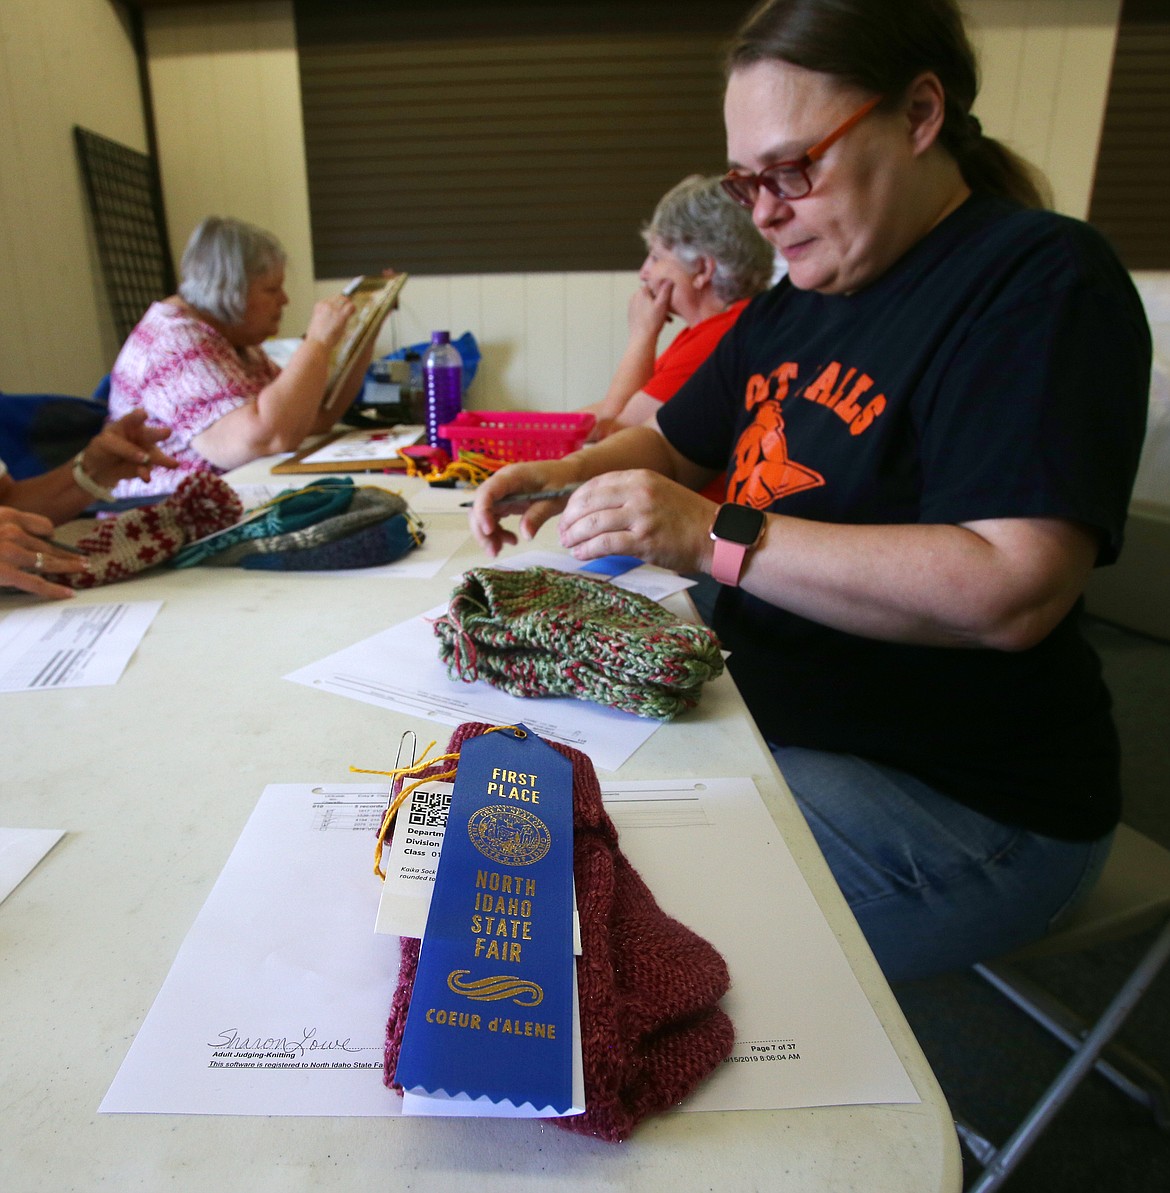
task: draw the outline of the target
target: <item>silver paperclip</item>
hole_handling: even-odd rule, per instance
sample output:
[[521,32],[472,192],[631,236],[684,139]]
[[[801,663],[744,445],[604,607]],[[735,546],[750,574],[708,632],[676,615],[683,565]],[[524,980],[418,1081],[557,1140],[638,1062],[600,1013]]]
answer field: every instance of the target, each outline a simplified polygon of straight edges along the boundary
[[[414,764],[417,751],[417,734],[412,730],[407,730],[402,735],[394,767],[395,771]],[[410,753],[407,763],[403,763],[403,753],[406,748],[408,736],[411,740]]]

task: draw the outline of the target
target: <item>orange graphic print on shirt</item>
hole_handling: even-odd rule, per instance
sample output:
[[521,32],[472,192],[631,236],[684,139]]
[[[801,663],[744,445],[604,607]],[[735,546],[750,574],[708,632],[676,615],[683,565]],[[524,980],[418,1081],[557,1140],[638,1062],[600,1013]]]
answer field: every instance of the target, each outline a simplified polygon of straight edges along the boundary
[[[728,500],[764,511],[781,498],[827,484],[821,472],[790,459],[782,407],[799,372],[796,362],[784,362],[767,376],[753,374],[745,388],[745,409],[754,413],[754,420],[741,435],[735,449],[728,487]],[[797,390],[794,394],[833,410],[854,436],[862,434],[885,409],[885,395],[877,394],[863,407],[858,400],[873,386],[873,379],[850,368],[841,379],[842,364],[832,361],[804,391]]]
[[786,361],[767,378],[758,374],[749,379],[745,392],[745,407],[750,411],[755,410],[755,419],[744,432],[736,445],[728,487],[728,500],[765,511],[777,499],[808,489],[825,485],[821,473],[789,460],[782,403],[788,394],[789,383],[797,374],[797,365]]

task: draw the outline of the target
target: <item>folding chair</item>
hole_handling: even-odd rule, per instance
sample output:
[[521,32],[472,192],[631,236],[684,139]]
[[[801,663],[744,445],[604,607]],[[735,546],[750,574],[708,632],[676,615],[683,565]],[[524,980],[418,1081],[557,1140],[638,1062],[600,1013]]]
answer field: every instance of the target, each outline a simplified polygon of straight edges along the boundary
[[[967,1193],[989,1193],[1000,1188],[1085,1076],[1094,1069],[1133,1099],[1149,1108],[1159,1128],[1170,1131],[1170,1091],[1163,1077],[1123,1047],[1109,1043],[1170,956],[1170,852],[1124,824],[1118,828],[1107,865],[1096,887],[1060,928],[1044,938],[997,961],[974,967],[978,973],[1074,1051],[1072,1056],[1005,1143],[998,1148],[965,1121],[955,1123],[961,1139],[983,1169]],[[1014,968],[1017,961],[1077,951],[1151,930],[1159,929],[1153,941],[1101,1015],[1090,1024]]]

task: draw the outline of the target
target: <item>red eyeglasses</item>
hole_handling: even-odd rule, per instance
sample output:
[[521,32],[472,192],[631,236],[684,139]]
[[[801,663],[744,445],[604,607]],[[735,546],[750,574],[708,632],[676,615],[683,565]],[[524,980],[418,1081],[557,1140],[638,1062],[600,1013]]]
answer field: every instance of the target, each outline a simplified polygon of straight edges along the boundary
[[877,96],[868,101],[839,126],[807,151],[801,158],[778,162],[757,173],[735,170],[730,170],[721,181],[722,188],[737,204],[749,209],[754,208],[761,187],[778,199],[791,200],[803,198],[809,194],[813,185],[807,171],[836,142],[875,108],[883,97]]

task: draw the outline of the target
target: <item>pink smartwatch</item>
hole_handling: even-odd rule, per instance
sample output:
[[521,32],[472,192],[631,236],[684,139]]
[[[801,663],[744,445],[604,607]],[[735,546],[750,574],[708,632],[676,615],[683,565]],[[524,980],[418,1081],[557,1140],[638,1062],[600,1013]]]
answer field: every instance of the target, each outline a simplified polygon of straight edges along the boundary
[[734,587],[738,586],[748,555],[761,541],[766,527],[766,517],[761,511],[735,503],[725,503],[720,507],[711,529],[710,536],[714,543],[712,574],[718,582]]

